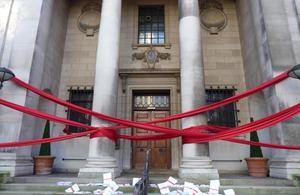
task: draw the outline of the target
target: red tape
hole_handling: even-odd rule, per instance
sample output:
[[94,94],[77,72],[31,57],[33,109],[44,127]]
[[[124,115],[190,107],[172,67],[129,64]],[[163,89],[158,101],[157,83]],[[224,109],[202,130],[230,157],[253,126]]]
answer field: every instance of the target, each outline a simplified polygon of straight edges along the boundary
[[[201,125],[180,130],[176,129],[153,125],[153,124],[166,122],[196,115],[221,106],[231,103],[260,91],[268,87],[276,84],[288,78],[287,72],[284,72],[276,77],[250,90],[216,103],[208,105],[183,113],[160,119],[146,123],[140,123],[109,116],[99,113],[77,106],[53,96],[25,83],[17,78],[12,79],[15,83],[43,97],[67,108],[111,122],[122,125],[109,127],[95,127],[79,123],[28,108],[0,99],[0,104],[30,115],[59,123],[88,129],[84,132],[71,134],[54,138],[4,143],[0,143],[0,147],[16,147],[65,140],[83,136],[89,134],[90,138],[105,137],[115,142],[118,138],[137,141],[151,141],[176,138],[182,136],[184,144],[210,142],[210,141],[223,140],[242,144],[257,145],[264,147],[283,149],[289,149],[300,150],[300,146],[291,146],[265,143],[259,142],[260,143],[254,142],[232,138],[232,137],[269,127],[288,119],[300,113],[300,104],[291,107],[262,119],[234,128],[218,127],[215,126]],[[160,134],[149,136],[138,136],[120,135],[116,134],[116,130],[122,128],[128,128],[126,127],[136,128],[154,131]],[[214,134],[203,132],[204,130],[214,132]]]

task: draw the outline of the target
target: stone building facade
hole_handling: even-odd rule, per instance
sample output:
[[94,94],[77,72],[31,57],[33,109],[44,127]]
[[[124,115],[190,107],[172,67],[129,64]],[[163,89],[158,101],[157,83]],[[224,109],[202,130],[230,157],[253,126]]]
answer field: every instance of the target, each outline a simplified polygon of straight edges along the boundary
[[[65,100],[75,102],[77,96],[89,97],[91,101],[84,104],[95,111],[108,115],[134,121],[145,122],[188,111],[212,102],[209,94],[222,95],[221,99],[246,91],[268,80],[289,69],[300,62],[300,2],[296,0],[244,0],[99,0],[1,0],[0,5],[0,57],[1,67],[6,67],[13,71],[18,78],[46,92]],[[249,155],[249,146],[222,141],[218,141],[202,144],[182,144],[182,138],[177,138],[156,142],[137,142],[119,139],[116,144],[107,138],[90,138],[86,137],[51,143],[52,152],[56,157],[54,169],[60,172],[77,172],[79,177],[99,177],[99,173],[112,172],[116,178],[125,170],[140,169],[146,149],[151,148],[151,169],[176,169],[181,178],[218,178],[220,174],[230,172],[245,173],[247,170],[244,158]],[[272,114],[297,103],[300,99],[299,86],[295,80],[287,80],[282,83],[237,102],[230,109],[233,113],[233,126],[245,124]],[[20,141],[41,138],[45,121],[1,106],[0,111],[0,142]],[[0,92],[0,97],[15,103],[64,118],[70,118],[74,115],[64,107],[59,106],[23,89],[11,82],[6,82]],[[38,154],[40,145],[0,149],[0,171],[10,171],[13,176],[33,174],[32,157]],[[296,151],[263,148],[264,156],[269,158],[269,171],[271,177],[291,179],[291,174],[300,173],[300,153]],[[261,141],[279,144],[299,145],[298,116],[285,122],[260,131],[259,136]],[[203,114],[196,116],[161,124],[178,130],[192,126],[211,123],[215,116]],[[53,137],[65,135],[64,129],[69,127],[56,123],[51,123],[51,133]],[[117,133],[128,135],[141,135],[154,133],[136,129],[124,128]],[[91,126],[111,126],[109,122],[92,117]],[[249,139],[249,135],[239,135],[238,139]],[[81,129],[70,129],[75,132]]]

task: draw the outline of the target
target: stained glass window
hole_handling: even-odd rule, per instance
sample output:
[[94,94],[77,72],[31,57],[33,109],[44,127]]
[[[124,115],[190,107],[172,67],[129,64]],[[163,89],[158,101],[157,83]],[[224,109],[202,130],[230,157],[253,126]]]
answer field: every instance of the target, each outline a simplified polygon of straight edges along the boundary
[[157,108],[168,108],[169,106],[169,96],[165,95],[137,95],[135,96],[134,97],[134,107],[137,108],[152,108],[150,107]]

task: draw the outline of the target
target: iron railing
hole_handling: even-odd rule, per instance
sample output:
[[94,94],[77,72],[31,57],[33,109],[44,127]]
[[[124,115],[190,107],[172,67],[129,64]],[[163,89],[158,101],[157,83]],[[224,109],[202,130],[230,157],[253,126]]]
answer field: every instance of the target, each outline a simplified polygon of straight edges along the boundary
[[151,149],[148,149],[146,152],[146,156],[144,168],[144,174],[142,178],[135,184],[134,189],[133,195],[147,195],[147,188],[149,184],[149,153]]

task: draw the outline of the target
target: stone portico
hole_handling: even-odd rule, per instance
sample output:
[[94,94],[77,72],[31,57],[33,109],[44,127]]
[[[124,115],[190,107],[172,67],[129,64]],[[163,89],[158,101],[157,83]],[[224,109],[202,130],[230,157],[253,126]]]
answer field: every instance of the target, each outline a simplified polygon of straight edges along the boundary
[[[216,1],[154,0],[104,0],[100,1],[66,0],[59,1],[51,0],[5,0],[0,3],[0,57],[1,67],[6,67],[13,71],[18,78],[38,88],[62,99],[69,100],[71,89],[93,89],[93,110],[104,114],[129,120],[135,120],[138,113],[148,113],[149,117],[161,112],[172,115],[188,111],[206,105],[206,90],[234,89],[235,94],[248,90],[276,76],[300,62],[300,40],[299,23],[300,3],[294,0],[278,0],[270,2],[266,0],[249,1],[245,0],[222,0]],[[112,172],[114,177],[120,176],[122,170],[134,169],[137,164],[134,159],[136,145],[130,140],[118,140],[117,144],[106,138],[95,138],[83,137],[81,138],[52,143],[52,152],[56,157],[54,169],[60,172],[75,172],[80,177],[99,177],[100,173]],[[177,170],[180,178],[219,178],[219,173],[234,172],[246,173],[246,165],[243,159],[249,155],[249,147],[223,141],[199,144],[183,144],[181,138],[176,138],[167,143],[170,159],[168,169]],[[288,79],[280,84],[236,102],[238,126],[250,122],[250,118],[259,119],[298,103],[300,98],[298,81]],[[0,105],[0,142],[9,142],[41,138],[44,121],[4,107]],[[64,118],[69,118],[65,108],[50,102],[18,86],[12,82],[5,82],[0,92],[0,98],[28,107]],[[33,174],[32,157],[38,153],[39,145],[22,147],[0,148],[0,171],[9,171],[12,176]],[[270,177],[291,179],[292,174],[300,174],[300,153],[296,151],[263,148],[263,153],[269,160]],[[139,41],[139,8],[156,7],[163,10],[163,18],[164,30],[163,43],[143,44]],[[260,140],[277,144],[298,145],[299,136],[298,125],[298,116],[289,120],[258,132]],[[155,110],[151,108],[142,110],[134,107],[133,98],[147,94],[168,98],[169,105]],[[207,116],[203,114],[164,124],[177,130],[207,123]],[[224,25],[208,28],[210,15],[203,14],[207,7],[213,6],[215,17],[224,17]],[[53,137],[64,135],[63,129],[67,126],[57,123],[51,123],[51,133]],[[91,126],[110,126],[115,124],[92,117]],[[139,130],[124,128],[119,132],[128,136]],[[249,139],[249,135],[239,135],[239,139]],[[83,19],[97,17],[91,22]],[[95,30],[99,22],[99,29]]]

